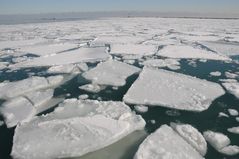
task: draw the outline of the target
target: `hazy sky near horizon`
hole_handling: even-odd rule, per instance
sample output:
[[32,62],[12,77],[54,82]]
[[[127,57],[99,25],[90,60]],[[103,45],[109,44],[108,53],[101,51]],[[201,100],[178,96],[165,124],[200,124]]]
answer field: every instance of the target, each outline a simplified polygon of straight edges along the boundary
[[185,12],[208,13],[218,13],[222,14],[224,13],[231,14],[229,13],[235,14],[239,14],[239,0],[0,0],[0,14],[17,14],[46,13],[73,12],[101,11],[146,11],[169,12]]

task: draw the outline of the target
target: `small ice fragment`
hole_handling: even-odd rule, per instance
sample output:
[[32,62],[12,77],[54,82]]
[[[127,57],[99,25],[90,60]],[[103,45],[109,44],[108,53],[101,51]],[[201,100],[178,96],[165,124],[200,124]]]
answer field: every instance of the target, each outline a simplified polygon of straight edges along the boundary
[[228,109],[229,114],[232,116],[238,116],[239,114],[237,110],[235,109]]
[[228,128],[227,131],[235,134],[239,134],[239,126],[237,127]]
[[87,84],[85,85],[79,86],[79,89],[84,90],[88,92],[95,93],[97,93],[106,88],[105,86],[101,86],[96,84]]
[[220,112],[218,116],[219,117],[227,117],[228,118],[230,116],[222,112]]
[[232,156],[239,154],[239,146],[235,145],[230,145],[228,146],[227,146],[221,149],[220,152],[227,155]]
[[204,138],[218,151],[219,151],[223,148],[229,145],[230,143],[230,139],[225,135],[221,133],[217,132],[209,131],[210,130],[206,131],[203,134]]
[[217,71],[213,72],[211,72],[210,75],[213,76],[217,76],[217,77],[221,76],[221,72]]
[[81,94],[83,95],[79,95],[78,99],[84,100],[89,98],[90,97],[86,94]]
[[146,113],[148,111],[148,107],[143,105],[138,105],[134,106],[135,110],[140,113]]

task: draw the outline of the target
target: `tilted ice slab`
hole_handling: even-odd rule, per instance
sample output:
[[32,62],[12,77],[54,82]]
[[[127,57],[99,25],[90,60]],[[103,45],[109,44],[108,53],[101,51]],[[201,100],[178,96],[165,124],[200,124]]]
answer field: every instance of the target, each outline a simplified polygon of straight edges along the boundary
[[237,98],[239,99],[239,83],[237,82],[224,82],[226,83],[222,83],[222,85],[229,93],[233,95]]
[[3,115],[5,123],[6,123],[7,127],[11,127],[16,126],[19,122],[23,122],[28,121],[34,116],[39,113],[47,109],[48,108],[45,108],[43,104],[50,100],[53,96],[53,89],[50,89],[42,91],[44,90],[31,92],[22,96],[11,99],[4,103],[2,105],[0,108],[0,113]]
[[180,58],[197,59],[201,59],[218,60],[229,60],[231,59],[227,57],[219,54],[217,54],[211,51],[204,50],[199,48],[195,48],[191,46],[183,45],[169,45],[160,50],[159,51],[157,54],[160,56],[171,58]]
[[51,113],[47,115],[35,118],[29,122],[17,126],[14,137],[13,146],[11,154],[13,158],[36,159],[61,158],[74,157],[78,157],[90,152],[103,148],[119,140],[134,131],[143,129],[145,125],[145,122],[142,117],[133,113],[130,108],[121,102],[103,102],[88,100],[82,100],[71,99],[65,101]]
[[61,53],[51,56],[35,58],[31,60],[14,65],[11,67],[27,67],[42,66],[46,66],[61,65],[78,63],[83,62],[100,61],[105,60],[109,58],[109,54],[106,51],[104,47],[99,47],[97,48],[82,48],[74,50]]
[[64,43],[60,43],[58,44],[50,44],[38,45],[22,47],[19,49],[17,50],[25,53],[37,54],[35,55],[44,56],[45,56],[58,53],[64,51],[72,49],[77,48],[77,45],[76,44]]
[[121,86],[125,85],[127,77],[139,72],[141,68],[137,68],[137,67],[113,60],[109,60],[109,61],[104,62],[97,65],[98,66],[94,68],[83,74],[83,77],[87,79],[88,80],[92,81],[92,83],[95,83],[101,85]]
[[122,55],[127,54],[146,55],[151,55],[156,53],[157,49],[157,47],[153,45],[134,44],[112,44],[110,47],[111,51],[109,52],[112,54],[118,54]]
[[157,106],[162,106],[176,109],[192,111],[202,111],[208,109],[213,100],[225,93],[221,86],[218,84],[179,73],[176,73],[169,71],[158,69],[144,67],[144,68],[139,77],[133,84],[130,88],[126,94],[123,99],[126,103],[133,104]]
[[202,159],[203,157],[189,144],[179,135],[170,127],[166,125],[163,125],[153,133],[147,137],[139,147],[139,148],[134,157],[134,159],[193,159]]
[[59,75],[57,76],[52,76],[47,78],[43,77],[38,77],[34,76],[26,79],[14,82],[10,82],[3,85],[0,85],[0,98],[6,99],[15,97],[32,91],[46,88],[55,86],[56,85],[60,84],[63,80],[63,76]]
[[207,150],[207,144],[203,136],[197,129],[192,126],[188,124],[180,124],[172,123],[170,124],[173,129],[186,141],[195,149],[203,156],[206,154]]
[[60,65],[52,66],[46,71],[49,73],[78,73],[82,71],[84,72],[84,71],[88,70],[88,67],[86,63],[81,63],[79,64],[72,64]]

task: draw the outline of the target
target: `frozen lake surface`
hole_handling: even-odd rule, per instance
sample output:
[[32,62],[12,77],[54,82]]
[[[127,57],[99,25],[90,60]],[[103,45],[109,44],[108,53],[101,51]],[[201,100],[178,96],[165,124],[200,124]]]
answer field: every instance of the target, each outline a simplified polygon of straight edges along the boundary
[[5,25],[0,25],[0,158],[27,158],[31,159],[52,158],[66,158],[89,159],[107,158],[114,159],[198,158],[215,159],[234,159],[239,158],[239,29],[239,20],[231,19],[211,19],[141,18],[111,18],[58,22]]

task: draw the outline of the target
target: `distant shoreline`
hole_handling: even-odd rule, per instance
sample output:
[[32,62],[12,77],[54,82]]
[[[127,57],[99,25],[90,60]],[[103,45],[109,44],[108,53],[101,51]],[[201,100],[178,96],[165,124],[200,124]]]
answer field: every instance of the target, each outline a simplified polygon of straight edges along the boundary
[[235,15],[230,17],[229,15],[217,15],[219,14],[211,15],[206,15],[191,13],[170,13],[150,12],[74,12],[70,13],[63,13],[33,14],[29,14],[7,15],[0,15],[0,25],[11,25],[18,24],[39,23],[58,22],[67,21],[86,20],[90,20],[102,18],[112,18],[116,17],[121,18],[132,18],[136,17],[151,18],[171,18],[192,19],[216,19],[221,20],[219,19],[230,20],[237,20],[239,19],[239,15]]

